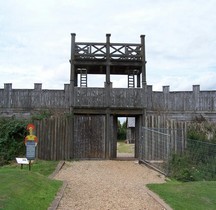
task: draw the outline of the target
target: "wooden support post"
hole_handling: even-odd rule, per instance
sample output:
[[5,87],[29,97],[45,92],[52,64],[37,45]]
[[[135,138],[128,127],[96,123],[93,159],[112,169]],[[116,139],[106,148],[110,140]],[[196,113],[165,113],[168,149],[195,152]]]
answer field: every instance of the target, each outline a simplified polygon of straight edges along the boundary
[[140,88],[141,87],[140,74],[137,74],[137,88]]
[[71,35],[71,59],[70,57],[71,70],[70,81],[73,85],[74,87],[75,72],[74,62],[75,52],[75,39],[76,35],[77,34],[73,33]]
[[29,171],[31,171],[31,160],[29,160]]
[[138,158],[142,157],[141,156],[142,142],[142,134],[141,136],[142,132],[141,117],[139,114],[137,117],[136,115],[135,122],[135,149],[134,153],[135,151],[135,156],[133,157]]
[[75,73],[74,58],[75,54],[74,56],[75,52],[75,38],[76,34],[74,33],[72,33],[71,36],[71,55],[70,64],[71,68],[70,83],[70,107],[73,107],[74,105],[74,94],[75,78]]
[[145,35],[141,35],[140,38],[141,36],[141,48],[142,64],[142,87],[144,88],[145,85],[146,87],[146,65],[145,50]]
[[110,40],[111,34],[106,34],[106,84],[109,85],[110,83]]
[[112,122],[113,130],[113,135],[111,139],[112,144],[111,148],[112,150],[111,158],[116,158],[117,156],[117,139],[118,141],[117,136],[118,124],[118,120],[117,116],[113,116],[112,118],[114,119],[112,119],[113,123]]
[[106,126],[105,133],[106,131],[105,138],[105,157],[106,159],[110,159],[111,153],[110,149],[112,148],[110,148],[111,144],[111,120],[110,111],[108,108],[106,111],[106,121],[105,128]]
[[73,33],[71,35],[71,57],[70,61],[71,67],[70,84],[70,112],[72,119],[72,123],[70,131],[71,135],[70,144],[70,158],[73,158],[73,154],[74,144],[73,146],[74,138],[74,105],[74,87],[77,86],[77,80],[76,76],[77,76],[75,72],[76,70],[74,65],[75,55],[75,39],[76,35],[77,34]]

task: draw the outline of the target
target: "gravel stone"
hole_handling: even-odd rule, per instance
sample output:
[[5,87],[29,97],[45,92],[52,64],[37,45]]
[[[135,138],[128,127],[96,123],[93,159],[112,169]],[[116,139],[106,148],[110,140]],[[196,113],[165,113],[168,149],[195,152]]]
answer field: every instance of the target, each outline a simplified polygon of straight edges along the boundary
[[150,169],[144,165],[140,165],[135,161],[123,161],[107,160],[99,161],[89,160],[91,161],[81,161],[67,162],[55,177],[55,179],[64,180],[68,183],[63,196],[58,206],[58,210],[125,210],[160,210],[165,208],[160,204],[147,193],[147,189],[145,185],[149,183],[165,183],[165,177],[157,172]]

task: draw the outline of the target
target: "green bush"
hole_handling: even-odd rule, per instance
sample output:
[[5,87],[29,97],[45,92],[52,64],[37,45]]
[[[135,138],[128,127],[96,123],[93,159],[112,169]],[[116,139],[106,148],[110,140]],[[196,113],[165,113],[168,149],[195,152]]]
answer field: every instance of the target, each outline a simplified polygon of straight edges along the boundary
[[204,121],[206,122],[201,122],[197,123],[197,122],[192,123],[188,126],[187,137],[190,139],[201,141],[212,143],[216,143],[216,123],[210,122],[208,122]]
[[187,181],[204,181],[202,180],[215,181],[216,179],[216,144],[194,140],[189,140],[188,138],[187,143],[187,149],[181,154],[175,154],[171,155],[171,157],[169,161],[169,176],[176,179],[177,180],[186,182]]
[[216,123],[202,122],[200,123],[194,123],[189,126],[188,131],[187,147],[182,154],[175,154],[171,155],[169,162],[169,176],[176,179],[180,181],[203,181],[201,180],[216,181],[216,143],[215,145],[216,139]]
[[39,112],[34,114],[34,116],[33,114],[31,118],[33,122],[35,120],[40,120],[50,118],[52,114],[50,110],[43,110]]
[[25,153],[25,148],[24,139],[26,135],[26,129],[27,121],[25,120],[20,120],[12,118],[0,118],[0,165],[3,165],[14,159],[18,156],[20,155],[24,155]]
[[191,167],[190,159],[188,155],[184,154],[184,155],[173,154],[170,159],[169,162],[169,176],[179,181],[187,182],[190,181],[194,181],[194,178],[192,174],[190,169]]

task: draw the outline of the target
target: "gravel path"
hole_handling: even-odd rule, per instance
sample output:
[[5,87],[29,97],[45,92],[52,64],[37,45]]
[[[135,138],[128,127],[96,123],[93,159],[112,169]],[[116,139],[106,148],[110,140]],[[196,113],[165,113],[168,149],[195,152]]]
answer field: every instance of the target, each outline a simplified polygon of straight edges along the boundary
[[145,186],[148,183],[163,183],[165,179],[164,176],[150,169],[143,165],[140,165],[134,161],[113,161],[109,160],[103,161],[94,161],[89,161],[67,162],[61,170],[55,177],[55,179],[66,180],[68,183],[67,187],[61,200],[59,205],[58,210],[120,210],[160,210],[164,208],[149,195]]

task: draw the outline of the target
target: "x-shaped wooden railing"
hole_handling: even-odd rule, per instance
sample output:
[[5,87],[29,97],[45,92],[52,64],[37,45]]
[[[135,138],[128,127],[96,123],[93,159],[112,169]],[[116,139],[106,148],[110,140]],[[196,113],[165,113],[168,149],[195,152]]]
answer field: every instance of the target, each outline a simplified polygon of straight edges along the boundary
[[139,44],[116,44],[110,43],[107,48],[107,43],[81,43],[77,42],[75,46],[75,58],[80,59],[106,59],[108,55],[110,59],[121,60],[141,60],[141,54],[142,56],[141,49],[141,45]]

